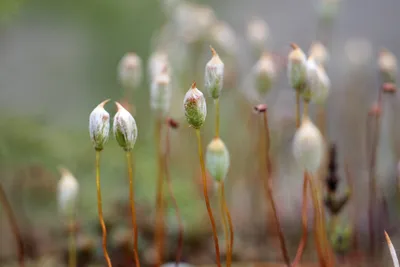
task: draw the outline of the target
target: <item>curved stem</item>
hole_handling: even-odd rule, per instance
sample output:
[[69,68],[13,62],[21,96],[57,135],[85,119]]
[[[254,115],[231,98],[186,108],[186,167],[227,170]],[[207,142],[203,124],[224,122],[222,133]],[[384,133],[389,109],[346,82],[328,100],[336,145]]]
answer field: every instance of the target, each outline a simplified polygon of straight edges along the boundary
[[19,229],[18,226],[16,218],[12,210],[12,208],[7,198],[4,190],[0,182],[0,201],[3,206],[5,212],[9,221],[10,225],[16,241],[17,243],[19,266],[22,267],[24,266],[24,246],[21,234]]
[[384,232],[385,236],[389,249],[390,253],[392,258],[393,264],[394,267],[399,267],[399,261],[396,252],[396,250],[393,245],[391,241],[389,236],[385,230]]
[[76,267],[76,255],[75,230],[75,222],[74,215],[71,215],[70,224],[69,239],[69,267]]
[[307,211],[308,201],[307,192],[309,180],[308,182],[308,177],[305,172],[304,174],[303,183],[303,190],[302,197],[303,195],[302,212],[302,228],[303,234],[294,260],[292,264],[293,267],[297,266],[301,260],[304,250],[305,247],[307,243],[308,235],[308,230],[307,226],[308,224]]
[[220,215],[223,227],[224,232],[224,236],[226,245],[226,266],[228,267],[228,257],[230,257],[230,238],[228,232],[228,228],[227,223],[224,203],[223,188],[223,181],[221,181],[218,185],[219,197],[220,211]]
[[205,164],[202,150],[202,146],[200,130],[196,129],[197,140],[198,146],[198,151],[200,162],[201,169],[202,173],[203,189],[205,201],[207,209],[207,210],[211,224],[213,233],[213,237],[215,245],[216,257],[216,262],[218,267],[221,267],[220,256],[219,246],[218,239],[215,222],[210,203],[208,194],[207,183]]
[[133,231],[134,238],[133,242],[134,246],[134,249],[133,254],[134,252],[135,265],[136,267],[140,267],[140,264],[138,252],[138,232],[136,220],[135,202],[134,182],[134,178],[133,165],[132,161],[133,156],[131,151],[127,151],[126,154],[127,166],[128,170],[129,182],[129,195],[131,214],[131,220]]
[[183,223],[180,213],[179,207],[173,191],[171,178],[170,176],[168,162],[170,147],[169,129],[167,126],[166,141],[166,150],[164,158],[164,171],[166,179],[167,186],[168,188],[168,192],[175,210],[175,212],[178,224],[178,244],[176,254],[176,267],[178,267],[178,265],[181,259],[183,247],[183,234],[184,230]]
[[223,204],[223,208],[225,213],[226,214],[229,227],[230,236],[229,240],[230,239],[229,247],[227,259],[227,267],[230,267],[232,259],[233,248],[234,238],[234,233],[231,215],[230,214],[229,209],[226,202],[225,193],[225,187],[223,181],[221,184],[221,191]]
[[104,221],[102,207],[101,187],[100,182],[100,151],[96,151],[96,180],[97,192],[98,210],[99,220],[102,230],[102,245],[103,249],[104,257],[107,263],[108,267],[112,266],[110,258],[107,249],[107,232],[106,227]]
[[219,137],[220,129],[220,109],[219,98],[218,98],[214,100],[215,104],[215,109],[216,107],[215,114],[215,137]]
[[161,144],[162,140],[161,138],[162,126],[162,122],[161,117],[156,118],[155,137],[155,141],[157,145],[157,155],[158,169],[156,201],[156,239],[158,259],[157,266],[161,266],[163,257],[163,250],[164,244],[163,239],[164,231],[164,227],[163,216],[164,218],[163,209],[163,184],[164,186],[163,179],[163,158]]
[[271,186],[271,164],[269,156],[270,140],[269,133],[269,129],[267,115],[267,110],[263,114],[264,124],[264,128],[266,136],[266,143],[265,141],[266,149],[266,169],[267,167],[266,173],[267,177],[264,180],[264,190],[265,188],[267,198],[268,198],[272,208],[275,224],[276,229],[280,242],[283,257],[285,262],[287,266],[290,266],[290,260],[287,249],[282,229],[279,218],[277,213],[276,204],[273,197],[273,192]]

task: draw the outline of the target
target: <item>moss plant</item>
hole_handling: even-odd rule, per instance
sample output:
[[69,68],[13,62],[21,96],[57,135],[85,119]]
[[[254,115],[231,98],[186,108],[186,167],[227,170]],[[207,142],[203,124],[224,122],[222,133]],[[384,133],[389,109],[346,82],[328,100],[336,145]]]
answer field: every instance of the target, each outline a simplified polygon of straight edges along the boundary
[[[304,90],[306,83],[307,74],[306,65],[306,56],[299,46],[293,43],[291,45],[292,50],[288,56],[288,76],[289,82],[292,87],[295,91],[295,108],[296,128],[299,129],[301,121],[300,119],[301,113],[300,109],[301,103],[301,94]],[[308,225],[307,213],[308,199],[307,195],[308,183],[308,176],[304,172],[302,197],[303,199],[301,216],[302,220],[302,235],[300,243],[297,250],[295,258],[293,262],[293,266],[296,266],[301,260],[305,246],[306,246],[308,237],[308,230],[307,223]],[[308,103],[304,102],[304,108],[303,115],[308,115]]]
[[233,226],[224,194],[224,179],[226,178],[230,163],[229,157],[229,153],[221,139],[219,138],[220,134],[220,102],[219,100],[223,86],[224,70],[224,63],[223,63],[214,49],[210,47],[212,54],[211,60],[206,64],[205,71],[205,86],[210,96],[214,99],[215,109],[215,137],[207,148],[206,162],[207,166],[206,166],[210,173],[218,184],[219,197],[220,213],[222,223],[225,237],[227,258],[226,263],[227,267],[230,267],[233,247]]
[[304,169],[305,175],[305,181],[310,184],[311,192],[314,208],[315,236],[318,255],[321,264],[326,264],[325,251],[325,244],[327,244],[326,234],[322,224],[323,224],[321,208],[321,197],[311,174],[316,172],[321,164],[323,153],[323,139],[318,129],[311,121],[308,117],[303,115],[303,120],[300,128],[296,132],[293,142],[293,154],[300,167]]
[[166,180],[168,192],[175,210],[175,212],[178,224],[178,241],[175,261],[177,267],[180,262],[182,254],[183,246],[183,237],[184,229],[179,207],[176,200],[172,186],[172,183],[169,170],[169,166],[170,144],[170,128],[175,129],[179,126],[177,122],[170,118],[168,118],[167,121],[166,137],[165,141],[166,143],[165,147],[164,164],[164,172]]
[[136,142],[138,132],[135,120],[131,114],[116,101],[116,105],[118,110],[114,117],[113,124],[113,129],[114,135],[117,141],[120,146],[125,152],[127,164],[128,173],[129,181],[129,196],[131,213],[132,227],[134,237],[133,239],[134,247],[133,251],[135,260],[135,266],[140,267],[140,263],[138,253],[138,231],[136,221],[135,200],[134,189],[134,176],[132,155],[132,151]]
[[107,111],[105,111],[104,106],[109,100],[106,100],[101,103],[94,109],[90,115],[89,120],[89,131],[92,142],[95,149],[96,157],[95,163],[96,175],[97,198],[99,221],[101,226],[102,232],[102,245],[103,249],[104,257],[107,263],[108,267],[113,267],[108,253],[107,246],[107,232],[106,227],[103,216],[102,203],[101,189],[100,180],[100,155],[105,145],[108,140],[109,134],[109,115]]
[[155,128],[155,141],[157,145],[157,163],[158,169],[156,192],[156,240],[158,260],[158,266],[162,265],[163,251],[164,243],[163,239],[164,235],[164,223],[163,219],[164,215],[163,210],[163,201],[164,203],[163,196],[164,187],[163,172],[163,165],[162,144],[161,146],[162,138],[162,125],[163,127],[162,119],[159,115],[156,119]]
[[158,169],[156,195],[156,240],[158,255],[158,267],[162,264],[164,241],[164,221],[163,223],[164,215],[164,206],[163,208],[164,201],[163,192],[164,182],[163,178],[164,173],[163,169],[164,165],[164,156],[162,150],[162,134],[164,118],[169,111],[171,99],[171,83],[169,64],[165,62],[160,65],[161,69],[152,79],[152,83],[150,93],[150,104],[151,108],[156,115],[155,122],[155,138]]
[[79,185],[76,179],[71,172],[64,168],[60,167],[61,178],[58,183],[58,202],[60,211],[62,215],[66,217],[66,218],[69,223],[69,235],[68,250],[69,254],[68,267],[76,267],[76,244],[75,237],[76,239],[75,224],[75,218],[76,202],[79,190]]
[[291,266],[290,261],[289,255],[287,249],[286,244],[283,233],[276,207],[275,201],[273,196],[273,192],[271,186],[271,163],[269,155],[270,145],[270,137],[268,120],[267,111],[267,105],[259,105],[255,107],[255,111],[263,115],[263,119],[264,129],[263,128],[265,139],[266,137],[265,144],[265,150],[266,156],[265,154],[266,164],[265,162],[266,170],[266,177],[267,178],[263,179],[264,183],[264,188],[267,199],[270,203],[272,208],[275,225],[278,236],[279,237],[282,254],[286,265],[289,267]]
[[[207,147],[206,156],[206,166],[210,175],[212,176],[218,187],[219,195],[220,214],[223,227],[226,245],[227,261],[227,266],[230,266],[231,262],[231,255],[233,247],[233,228],[231,220],[229,219],[230,215],[226,202],[224,195],[224,182],[227,176],[230,164],[230,156],[228,151],[224,143],[219,137],[215,137],[210,143]],[[228,229],[227,220],[229,224],[229,231]]]
[[205,163],[203,155],[201,136],[200,128],[204,124],[207,112],[205,99],[203,94],[196,87],[196,83],[194,82],[191,87],[186,94],[183,101],[183,105],[185,112],[186,119],[191,127],[195,129],[197,138],[198,152],[201,170],[202,174],[203,190],[205,201],[206,206],[212,228],[215,247],[216,256],[216,260],[218,267],[221,267],[219,245],[215,222],[211,207],[208,193]]
[[132,98],[134,94],[134,91],[138,89],[141,83],[143,74],[142,60],[136,53],[130,52],[124,55],[119,62],[117,72],[118,80],[124,91],[124,101],[127,109],[134,114],[135,108],[132,102]]
[[225,193],[225,189],[224,182],[222,182],[220,186],[221,195],[223,210],[226,215],[226,217],[229,227],[229,233],[230,237],[229,242],[229,247],[227,259],[227,266],[229,267],[231,263],[232,259],[233,248],[234,240],[234,232],[232,220],[228,206],[226,202]]
[[3,207],[10,224],[11,228],[17,244],[18,257],[19,265],[20,267],[24,267],[25,263],[24,256],[24,245],[18,225],[14,213],[5,193],[5,192],[1,183],[0,184],[0,203],[1,203]]

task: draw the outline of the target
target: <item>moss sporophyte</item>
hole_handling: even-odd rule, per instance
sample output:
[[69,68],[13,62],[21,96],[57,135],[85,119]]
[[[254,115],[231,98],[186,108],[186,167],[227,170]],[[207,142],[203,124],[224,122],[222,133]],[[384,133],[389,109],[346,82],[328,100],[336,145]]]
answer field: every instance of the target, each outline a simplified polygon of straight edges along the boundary
[[190,126],[196,129],[200,129],[203,124],[204,124],[207,113],[206,102],[203,93],[196,88],[196,83],[194,82],[188,92],[186,93],[183,104],[184,104],[185,115],[188,122]]

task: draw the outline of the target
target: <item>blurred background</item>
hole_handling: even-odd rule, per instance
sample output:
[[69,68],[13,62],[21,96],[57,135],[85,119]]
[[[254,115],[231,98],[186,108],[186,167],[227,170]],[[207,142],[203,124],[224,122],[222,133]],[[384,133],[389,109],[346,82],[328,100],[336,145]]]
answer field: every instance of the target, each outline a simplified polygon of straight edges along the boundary
[[[204,87],[204,66],[211,57],[209,44],[216,49],[225,65],[224,89],[221,98],[221,136],[230,151],[231,166],[226,183],[227,201],[232,214],[235,233],[234,260],[238,262],[281,262],[282,258],[269,207],[262,190],[263,168],[261,153],[262,119],[251,111],[254,104],[267,103],[271,130],[274,195],[290,254],[294,258],[301,234],[302,172],[293,159],[291,144],[295,129],[295,95],[288,82],[285,68],[291,42],[295,42],[307,53],[313,41],[321,41],[330,52],[326,70],[333,86],[326,104],[326,134],[328,142],[336,145],[339,183],[338,196],[345,196],[348,188],[345,172],[345,162],[351,174],[353,193],[337,215],[338,227],[329,234],[340,261],[364,262],[368,244],[368,164],[367,114],[378,93],[380,83],[377,62],[378,53],[383,46],[396,55],[400,55],[400,34],[398,30],[400,2],[387,0],[312,0],[300,1],[284,0],[252,1],[116,0],[57,1],[41,0],[0,0],[0,180],[17,219],[24,243],[26,258],[40,266],[59,266],[66,263],[68,221],[59,213],[57,205],[57,184],[60,177],[57,167],[61,165],[69,169],[79,181],[80,189],[77,211],[79,266],[103,263],[98,222],[94,164],[95,153],[88,134],[88,118],[91,111],[102,101],[108,98],[130,104],[138,126],[138,139],[134,149],[136,181],[135,188],[138,217],[140,258],[143,264],[149,266],[155,263],[153,235],[154,229],[156,186],[156,143],[154,135],[155,116],[150,107],[149,57],[158,50],[167,53],[170,64],[173,93],[169,115],[181,124],[178,130],[171,130],[171,147],[170,168],[173,188],[184,223],[184,238],[183,261],[195,264],[209,264],[214,262],[211,231],[203,199],[195,133],[186,123],[182,106],[183,96],[195,79],[200,90]],[[377,161],[378,199],[373,212],[376,231],[377,260],[389,257],[383,235],[383,228],[388,230],[396,247],[396,233],[398,222],[397,162],[400,151],[397,95],[391,95],[383,99],[389,103],[389,115],[382,119]],[[111,254],[116,266],[132,266],[132,256],[121,248],[130,246],[131,239],[126,166],[123,152],[112,137],[104,150],[101,161],[103,207],[108,229]],[[138,89],[128,94],[118,81],[118,64],[127,51],[136,53],[143,61],[143,79]],[[0,267],[16,264],[16,245],[4,209],[0,205]],[[254,83],[254,67],[264,50],[271,54],[276,72],[271,90],[258,92]],[[167,231],[165,261],[174,261],[177,235],[177,220],[167,195],[165,218]],[[208,115],[202,133],[204,148],[213,138],[215,110],[212,99],[207,97]],[[211,201],[216,214],[221,245],[224,239],[218,215],[217,197],[210,178]],[[316,260],[312,239],[310,238],[303,261]],[[117,110],[111,101],[105,108],[112,117]],[[315,119],[316,107],[311,105],[311,114]],[[349,245],[358,239],[358,248]]]

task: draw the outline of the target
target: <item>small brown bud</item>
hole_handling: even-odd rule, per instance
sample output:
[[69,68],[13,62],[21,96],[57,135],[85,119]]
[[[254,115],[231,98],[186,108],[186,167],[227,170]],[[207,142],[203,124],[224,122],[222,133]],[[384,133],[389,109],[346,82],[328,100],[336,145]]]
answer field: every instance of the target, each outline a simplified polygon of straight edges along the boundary
[[266,111],[267,109],[267,105],[265,104],[260,104],[256,106],[254,106],[254,111],[257,113],[262,113]]
[[168,119],[167,117],[167,122],[168,126],[172,128],[172,129],[176,129],[179,128],[179,123],[175,120],[174,119],[169,117]]

